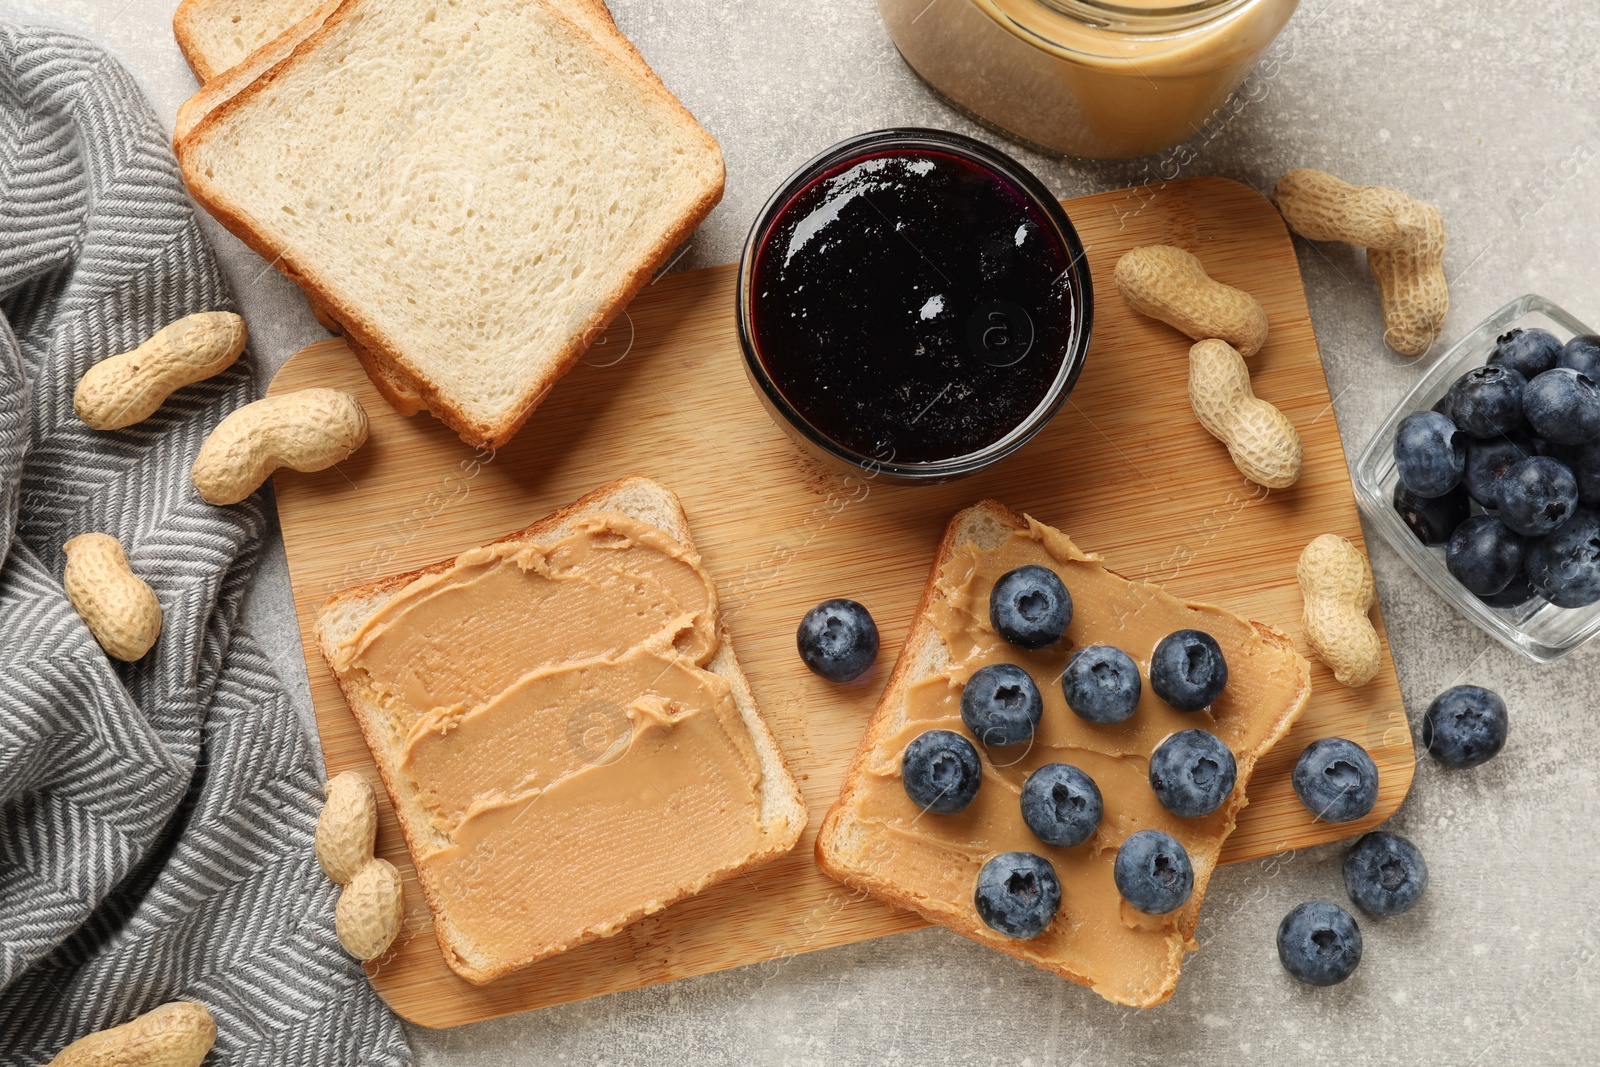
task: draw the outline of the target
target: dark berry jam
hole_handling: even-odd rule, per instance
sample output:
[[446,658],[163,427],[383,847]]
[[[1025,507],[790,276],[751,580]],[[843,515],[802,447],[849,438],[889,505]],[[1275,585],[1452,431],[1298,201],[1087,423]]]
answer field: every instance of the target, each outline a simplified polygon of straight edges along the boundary
[[929,148],[899,147],[855,157],[817,175],[778,209],[757,245],[750,283],[750,328],[758,358],[779,395],[818,433],[855,455],[895,463],[933,463],[982,451],[1024,425],[1050,396],[1073,342],[1073,261],[1059,230],[1036,199],[1005,176],[975,160]]

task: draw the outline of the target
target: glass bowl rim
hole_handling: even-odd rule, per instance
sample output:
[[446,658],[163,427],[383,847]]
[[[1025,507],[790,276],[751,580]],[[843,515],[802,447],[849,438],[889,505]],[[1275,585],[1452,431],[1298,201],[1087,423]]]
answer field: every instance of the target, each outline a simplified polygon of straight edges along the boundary
[[1352,482],[1360,511],[1420,578],[1471,623],[1510,648],[1541,664],[1553,663],[1600,635],[1600,604],[1569,610],[1589,612],[1589,618],[1570,636],[1553,645],[1530,633],[1523,624],[1511,621],[1459,585],[1436,555],[1403,524],[1383,486],[1387,477],[1379,477],[1386,463],[1392,465],[1392,439],[1397,425],[1406,415],[1430,406],[1422,402],[1438,384],[1460,368],[1468,353],[1530,314],[1538,314],[1575,334],[1593,332],[1581,319],[1544,297],[1526,292],[1501,306],[1472,326],[1425,370],[1420,378],[1391,409],[1361,451],[1354,465]]

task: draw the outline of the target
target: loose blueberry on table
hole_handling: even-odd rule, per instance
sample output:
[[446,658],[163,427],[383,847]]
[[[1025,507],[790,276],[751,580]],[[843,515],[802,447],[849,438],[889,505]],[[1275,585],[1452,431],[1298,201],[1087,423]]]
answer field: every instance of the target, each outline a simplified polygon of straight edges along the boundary
[[1035,650],[1049,646],[1061,638],[1072,618],[1073,606],[1070,594],[1061,579],[1052,571],[1039,565],[1027,565],[1008,572],[997,581],[991,590],[989,608],[991,625],[1003,639],[1024,649]]
[[1521,572],[1526,543],[1522,536],[1509,530],[1498,516],[1480,515],[1468,518],[1456,527],[1446,546],[1446,565],[1451,574],[1470,591],[1482,597],[1496,594],[1507,588]]
[[1424,498],[1440,497],[1454,489],[1462,479],[1465,463],[1465,441],[1450,418],[1433,411],[1418,411],[1407,415],[1399,424],[1393,444],[1393,452],[1400,484],[1417,496]]
[[1488,365],[1510,368],[1529,380],[1555,366],[1563,350],[1562,343],[1549,331],[1539,328],[1515,328],[1497,338],[1496,347],[1487,361]]
[[1431,498],[1419,497],[1397,482],[1393,494],[1393,505],[1405,523],[1424,545],[1434,546],[1445,544],[1458,525],[1471,516],[1471,499],[1465,487],[1461,485],[1441,496]]
[[1531,456],[1514,464],[1496,486],[1496,504],[1501,519],[1512,531],[1527,536],[1541,536],[1554,530],[1568,519],[1577,507],[1577,482],[1570,470],[1558,461],[1546,456]]
[[1013,664],[1004,663],[985,666],[974,673],[965,685],[960,700],[961,716],[964,723],[986,747],[1002,747],[1026,741],[1033,735],[1042,715],[1043,707],[1041,694],[1032,679],[1024,669]]
[[1556,368],[1545,372],[1528,382],[1523,392],[1523,417],[1535,435],[1556,445],[1577,445],[1600,438],[1600,387],[1589,376],[1569,368]]
[[1514,370],[1497,366],[1485,366],[1466,372],[1450,388],[1451,419],[1458,428],[1476,437],[1490,437],[1510,432],[1518,427],[1522,418],[1522,393],[1526,383],[1524,376]]
[[1075,653],[1062,674],[1062,686],[1066,703],[1075,714],[1088,721],[1103,724],[1113,724],[1125,721],[1134,713],[1142,692],[1142,684],[1136,663],[1124,652],[1112,646],[1088,646]]
[[1566,523],[1531,545],[1524,563],[1525,572],[1533,588],[1553,605],[1565,608],[1583,607],[1600,601],[1600,514],[1588,509],[1578,509]]
[[1216,736],[1203,730],[1191,729],[1174,733],[1162,741],[1151,755],[1148,775],[1151,786],[1158,800],[1167,811],[1181,818],[1198,818],[1213,813],[1232,793],[1237,777],[1236,762],[1230,749]]
[[810,670],[831,681],[848,682],[860,677],[872,666],[879,649],[879,632],[867,609],[857,602],[847,599],[830,599],[819,604],[806,613],[797,629],[797,644],[800,656]]
[[1372,831],[1361,837],[1347,854],[1343,866],[1343,876],[1347,890],[1353,902],[1364,911],[1374,916],[1393,916],[1412,909],[1428,885],[1428,868],[1420,851],[1407,838],[1385,831]]
[[1189,629],[1177,631],[1163,638],[1152,654],[1149,671],[1152,689],[1165,702],[1179,711],[1193,712],[1208,707],[1224,691],[1228,678],[1228,667],[1219,645],[1210,635],[1201,631]]
[[1361,932],[1355,919],[1342,907],[1327,901],[1314,900],[1300,904],[1289,912],[1282,921],[1277,931],[1277,947],[1280,961],[1287,972],[1299,981],[1316,986],[1330,986],[1342,982],[1354,972],[1360,961],[1363,947]]
[[1042,933],[1054,919],[1060,907],[1061,885],[1052,865],[1045,858],[1030,852],[1007,852],[996,856],[985,863],[978,874],[974,894],[974,905],[982,921],[993,930],[1013,939],[1031,939]]
[[918,736],[907,746],[902,758],[901,774],[903,787],[912,801],[925,811],[938,815],[955,814],[965,809],[976,796],[982,781],[981,763],[977,751],[970,741],[953,731],[931,730]]
[[1022,816],[1029,829],[1044,843],[1061,847],[1072,847],[1087,841],[1100,826],[1104,808],[1102,795],[1091,777],[1079,768],[1059,762],[1044,765],[1030,775],[1023,786],[1020,802]]
[[1128,837],[1120,847],[1113,866],[1114,881],[1121,896],[1129,905],[1142,912],[1154,915],[1166,914],[1182,906],[1192,894],[1194,879],[1192,863],[1183,845],[1169,835],[1157,830],[1141,830]]
[[1296,763],[1291,778],[1293,788],[1306,808],[1318,819],[1329,822],[1346,822],[1361,818],[1371,811],[1377,799],[1379,779],[1377,767],[1364,748],[1344,738],[1325,738],[1313,742],[1305,748]]
[[1448,766],[1464,769],[1479,766],[1499,753],[1506,742],[1508,731],[1507,706],[1495,692],[1478,686],[1460,685],[1446,690],[1434,699],[1424,715],[1422,733],[1424,746],[1431,755]]

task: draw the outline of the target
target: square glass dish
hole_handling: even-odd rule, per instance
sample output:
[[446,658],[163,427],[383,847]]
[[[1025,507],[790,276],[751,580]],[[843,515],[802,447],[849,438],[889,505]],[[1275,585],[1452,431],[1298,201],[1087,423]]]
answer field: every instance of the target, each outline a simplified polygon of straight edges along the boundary
[[1501,308],[1464,337],[1435,363],[1380,427],[1357,461],[1353,479],[1358,505],[1368,520],[1423,579],[1468,619],[1506,645],[1541,663],[1553,662],[1600,633],[1600,602],[1583,608],[1559,608],[1537,598],[1512,608],[1492,608],[1466,589],[1446,569],[1443,547],[1427,547],[1407,526],[1392,503],[1397,477],[1392,451],[1394,434],[1400,421],[1411,412],[1430,409],[1462,374],[1487,362],[1499,336],[1513,328],[1544,327],[1564,342],[1574,335],[1595,332],[1567,312],[1536,295],[1524,295]]

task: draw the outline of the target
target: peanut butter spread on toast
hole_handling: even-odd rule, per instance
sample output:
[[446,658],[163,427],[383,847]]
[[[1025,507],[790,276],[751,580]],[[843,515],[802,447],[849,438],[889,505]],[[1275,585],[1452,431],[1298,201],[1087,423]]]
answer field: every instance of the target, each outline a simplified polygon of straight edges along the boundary
[[707,669],[720,645],[716,591],[697,555],[656,527],[609,512],[577,518],[565,535],[547,545],[509,541],[466,552],[444,570],[422,576],[401,589],[336,650],[335,669],[359,672],[391,713],[393,760],[426,813],[432,840],[409,844],[433,906],[483,955],[529,961],[614,931],[695,891],[742,863],[763,844],[759,758],[727,680]]
[[[1025,957],[1067,973],[1115,1002],[1146,1005],[1170,996],[1184,952],[1194,950],[1193,930],[1203,889],[1240,806],[1253,762],[1287,728],[1309,695],[1308,665],[1289,646],[1270,641],[1249,621],[1217,608],[1184,602],[1153,585],[1131,582],[1108,570],[1059,531],[1032,520],[991,552],[967,542],[956,548],[939,582],[949,595],[930,597],[929,618],[948,652],[948,663],[908,687],[902,709],[867,756],[851,807],[855,820],[869,827],[866,885],[885,885],[936,915],[966,915],[979,936],[1005,941],[982,925],[972,904],[975,879],[984,862],[1003,851],[1032,851],[1053,863],[1062,885],[1061,908],[1051,925],[1033,941],[1007,943]],[[1211,731],[1227,744],[1240,764],[1234,797],[1210,816],[1183,820],[1163,810],[1148,782],[1149,756],[1166,735],[1191,727]],[[1049,567],[1062,578],[1074,602],[1072,621],[1058,645],[1032,652],[1007,643],[990,626],[989,591],[1002,575],[1027,563]],[[1092,776],[1104,797],[1102,825],[1087,842],[1071,848],[1049,846],[1032,834],[1020,816],[1020,789],[1033,770],[1052,761],[1073,764]],[[961,721],[962,686],[979,668],[1004,661],[1028,669],[1044,699],[1044,715],[1031,741],[1005,748],[985,748]],[[982,764],[982,785],[969,807],[953,816],[924,812],[907,796],[900,779],[901,757],[910,741],[931,728],[955,731],[974,741]],[[1144,915],[1121,900],[1111,871],[1118,848],[1134,831],[1154,828],[1182,842],[1195,864],[1196,888],[1187,905],[1165,916]],[[1149,659],[1160,638],[1185,627],[1203,630],[1219,641],[1230,670],[1227,688],[1209,710],[1180,713],[1151,692]],[[1059,678],[1075,651],[1096,644],[1115,645],[1139,663],[1143,685],[1136,712],[1124,723],[1103,726],[1080,718],[1067,707]]]

